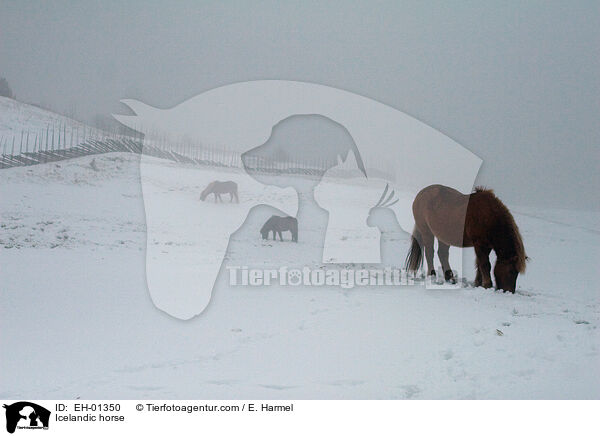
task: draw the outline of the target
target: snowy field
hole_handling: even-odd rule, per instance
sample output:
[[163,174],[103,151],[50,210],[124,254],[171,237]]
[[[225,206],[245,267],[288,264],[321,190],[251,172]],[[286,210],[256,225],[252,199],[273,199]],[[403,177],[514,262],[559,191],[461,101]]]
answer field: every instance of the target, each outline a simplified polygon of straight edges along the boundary
[[[317,242],[328,216],[312,202],[300,199],[298,244],[284,242],[262,241],[258,229],[275,210],[266,206],[256,206],[232,238],[210,303],[204,314],[187,321],[175,319],[153,306],[145,281],[146,223],[140,178],[139,156],[115,153],[35,166],[0,170],[0,262],[2,274],[0,304],[0,398],[70,399],[147,398],[202,399],[452,399],[569,399],[600,398],[599,321],[597,263],[600,258],[600,213],[560,210],[547,210],[511,205],[530,257],[527,273],[519,277],[516,295],[481,289],[428,290],[420,286],[405,288],[375,287],[344,289],[291,287],[229,287],[227,265],[268,266],[281,264],[319,266],[322,247]],[[388,243],[388,263],[404,262],[409,236],[400,232]],[[473,253],[469,249],[464,256],[466,278],[473,281]]]
[[[100,137],[107,134],[99,130],[67,117],[39,107],[14,100],[0,95],[0,145],[2,152],[11,153],[13,136],[15,140],[15,151],[20,150],[22,140],[24,152],[27,146],[29,151],[33,150],[35,144],[36,149],[40,147],[44,148],[46,144],[46,134],[49,147],[51,147],[53,139],[58,147],[59,140],[62,148],[66,145],[72,145],[71,136],[74,141],[87,137]],[[36,134],[39,141],[36,145]],[[51,137],[55,133],[55,138]],[[29,132],[29,138],[26,137]],[[23,139],[20,138],[23,133]]]

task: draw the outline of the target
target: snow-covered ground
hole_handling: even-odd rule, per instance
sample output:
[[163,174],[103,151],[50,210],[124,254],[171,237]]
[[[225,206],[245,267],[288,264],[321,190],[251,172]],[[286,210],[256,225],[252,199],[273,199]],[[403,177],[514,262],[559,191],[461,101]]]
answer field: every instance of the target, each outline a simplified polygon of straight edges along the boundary
[[[416,399],[449,398],[600,398],[599,313],[596,264],[600,256],[599,213],[512,207],[531,260],[526,274],[519,277],[516,295],[481,289],[427,290],[422,287],[313,288],[301,287],[230,287],[228,271],[223,267],[209,305],[203,314],[186,322],[171,317],[153,306],[145,283],[145,221],[138,156],[127,154],[109,154],[35,166],[0,170],[0,398],[197,398]],[[321,246],[315,245],[326,221],[324,212],[308,202],[299,211],[300,243],[263,241],[257,231],[274,210],[266,206],[253,207],[247,220],[231,239],[225,265],[319,265]],[[398,261],[405,257],[408,235],[397,240]],[[473,253],[465,253],[465,265],[472,265]],[[475,273],[467,266],[466,275],[471,281]]]
[[[21,151],[31,151],[43,148],[63,148],[75,145],[87,138],[100,138],[108,135],[107,133],[70,118],[42,108],[5,97],[0,96],[0,153],[11,154]],[[51,146],[54,140],[54,147]]]

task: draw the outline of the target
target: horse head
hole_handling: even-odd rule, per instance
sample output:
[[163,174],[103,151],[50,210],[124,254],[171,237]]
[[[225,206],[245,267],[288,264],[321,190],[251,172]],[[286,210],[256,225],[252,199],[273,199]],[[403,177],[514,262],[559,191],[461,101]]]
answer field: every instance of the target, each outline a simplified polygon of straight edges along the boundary
[[266,222],[261,229],[260,232],[261,235],[263,240],[268,240],[268,237],[270,229],[269,230],[268,226]]
[[216,182],[214,181],[210,183],[209,183],[207,187],[203,190],[200,196],[201,201],[205,201],[206,197],[211,193]]
[[515,293],[518,274],[525,272],[525,263],[530,259],[524,253],[524,252],[520,253],[505,259],[497,259],[494,269],[494,276],[496,280],[496,289],[500,289],[514,293]]
[[517,266],[517,256],[513,256],[512,258],[504,259],[497,259],[494,269],[494,276],[496,280],[496,288],[511,292],[515,293],[517,277],[519,273]]

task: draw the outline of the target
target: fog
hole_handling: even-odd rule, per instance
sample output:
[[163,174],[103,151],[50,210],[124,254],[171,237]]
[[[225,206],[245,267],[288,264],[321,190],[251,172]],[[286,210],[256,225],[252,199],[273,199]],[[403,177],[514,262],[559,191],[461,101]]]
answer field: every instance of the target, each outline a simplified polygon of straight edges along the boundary
[[164,109],[212,88],[234,82],[261,79],[290,79],[325,84],[363,95],[401,110],[443,132],[484,160],[477,182],[495,189],[499,196],[511,204],[598,210],[600,122],[600,3],[596,2],[405,2],[201,2],[119,2],[21,1],[0,3],[0,76],[6,77],[19,100],[41,104],[87,121],[113,112],[128,113],[118,100],[132,97]]

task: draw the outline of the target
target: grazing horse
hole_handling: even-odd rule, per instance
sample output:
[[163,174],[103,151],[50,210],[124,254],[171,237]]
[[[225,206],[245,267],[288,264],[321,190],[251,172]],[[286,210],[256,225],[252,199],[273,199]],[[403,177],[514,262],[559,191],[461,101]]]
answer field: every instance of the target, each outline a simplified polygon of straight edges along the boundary
[[202,192],[200,198],[203,202],[209,194],[214,194],[215,198],[215,203],[218,200],[222,202],[220,194],[228,193],[231,197],[231,201],[232,203],[235,196],[235,201],[239,203],[238,190],[238,186],[235,182],[231,181],[219,182],[221,181],[212,181]]
[[282,242],[283,240],[282,235],[282,231],[290,231],[292,235],[292,242],[298,242],[298,223],[296,218],[287,216],[288,217],[282,217],[274,215],[267,220],[263,226],[260,231],[263,239],[267,240],[270,232],[273,231],[273,240],[276,240],[276,234],[278,234]]
[[412,208],[415,221],[411,247],[406,260],[406,266],[409,271],[417,271],[422,263],[422,247],[424,248],[429,274],[435,276],[433,257],[434,238],[438,237],[438,256],[447,281],[456,282],[448,261],[449,246],[474,247],[476,255],[476,264],[477,270],[474,286],[492,287],[489,256],[491,249],[495,251],[497,259],[494,269],[496,288],[515,293],[517,275],[525,271],[527,257],[519,230],[509,210],[495,195],[492,190],[477,187],[471,195],[465,195],[451,188],[440,185],[432,185],[420,191],[415,198]]

